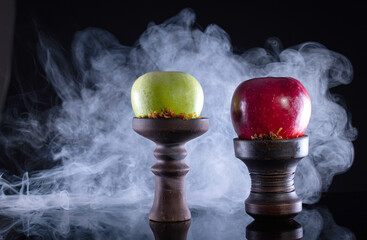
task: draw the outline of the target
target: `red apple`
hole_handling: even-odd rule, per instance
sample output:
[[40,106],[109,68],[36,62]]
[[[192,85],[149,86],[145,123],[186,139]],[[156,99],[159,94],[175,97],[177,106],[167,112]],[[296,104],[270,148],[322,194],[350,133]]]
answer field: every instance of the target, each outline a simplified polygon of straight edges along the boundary
[[311,101],[308,93],[304,86],[296,79],[288,77],[267,77],[265,78],[255,78],[242,82],[236,89],[233,95],[231,105],[231,117],[234,128],[240,139],[256,139],[260,136],[277,136],[273,139],[287,139],[300,137],[304,134],[309,122],[311,114]]

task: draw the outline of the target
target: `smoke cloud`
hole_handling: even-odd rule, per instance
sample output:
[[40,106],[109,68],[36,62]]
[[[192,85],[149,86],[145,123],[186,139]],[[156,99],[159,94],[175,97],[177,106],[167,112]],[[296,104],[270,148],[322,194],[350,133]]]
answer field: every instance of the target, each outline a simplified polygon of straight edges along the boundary
[[[142,210],[134,204],[123,204],[105,208],[95,209],[92,211],[87,207],[83,207],[67,210],[53,208],[45,211],[38,211],[16,212],[11,210],[3,212],[0,218],[0,237],[7,239],[39,238],[46,239],[154,239],[153,233],[149,226],[148,212]],[[229,212],[221,211],[224,209],[208,208],[203,207],[197,208],[191,208],[192,215],[191,224],[187,234],[187,240],[198,239],[209,239],[213,240],[228,239],[245,239],[247,226],[254,220],[243,211],[243,203],[237,203]],[[302,212],[296,217],[296,221],[302,225],[303,233],[303,239],[311,240],[324,239],[356,239],[356,236],[348,229],[337,225],[328,209],[319,206],[314,208],[304,208]],[[262,231],[266,234],[269,230],[269,224],[264,224]],[[162,226],[161,232],[165,231],[164,225]]]
[[185,161],[191,167],[186,179],[187,189],[187,200],[190,207],[209,207],[214,206],[229,210],[248,196],[250,188],[250,179],[246,166],[234,156],[232,139],[236,136],[230,120],[230,101],[235,88],[243,81],[254,77],[275,76],[289,76],[300,80],[309,92],[312,103],[312,116],[306,134],[310,136],[309,156],[303,159],[298,166],[295,181],[297,193],[305,203],[317,203],[322,191],[327,190],[335,174],[346,171],[353,163],[354,153],[352,142],[357,137],[357,131],[351,124],[351,115],[344,106],[342,97],[331,93],[328,89],[343,84],[348,84],[352,81],[353,69],[348,59],[318,43],[309,42],[283,49],[280,40],[273,38],[268,39],[264,48],[252,48],[240,54],[234,52],[228,34],[214,23],[203,30],[195,27],[195,14],[189,9],[184,9],[177,15],[158,25],[151,22],[133,47],[121,45],[116,37],[102,29],[90,28],[77,32],[72,43],[71,53],[65,53],[57,43],[44,34],[40,34],[39,49],[39,61],[43,66],[48,80],[55,90],[62,103],[44,112],[30,113],[25,116],[5,115],[2,124],[12,129],[11,134],[2,131],[0,138],[1,144],[6,146],[8,158],[16,161],[15,149],[19,149],[29,157],[29,164],[34,163],[38,156],[54,164],[53,168],[28,172],[21,176],[3,176],[0,180],[0,207],[20,211],[55,208],[73,209],[82,206],[89,206],[95,209],[107,206],[135,204],[138,208],[147,209],[151,206],[154,190],[154,177],[149,168],[156,162],[153,154],[154,144],[134,132],[130,126],[134,115],[130,104],[130,90],[135,79],[146,72],[155,71],[184,71],[194,76],[202,85],[205,97],[203,116],[210,118],[210,131],[187,144],[188,155]]

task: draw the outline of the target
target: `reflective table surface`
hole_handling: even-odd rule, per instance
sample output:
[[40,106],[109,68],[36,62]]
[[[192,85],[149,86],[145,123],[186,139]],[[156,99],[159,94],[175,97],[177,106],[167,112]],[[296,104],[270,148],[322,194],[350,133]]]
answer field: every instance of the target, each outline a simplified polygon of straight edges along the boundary
[[330,194],[324,195],[319,203],[314,205],[304,205],[303,210],[293,221],[285,222],[256,222],[245,212],[243,204],[236,206],[230,211],[223,212],[220,208],[210,207],[210,208],[190,206],[192,217],[191,221],[176,223],[159,223],[149,221],[148,216],[149,210],[138,205],[116,205],[106,208],[82,207],[68,210],[62,209],[55,209],[27,211],[23,210],[15,211],[4,208],[0,209],[1,214],[0,223],[0,239],[135,239],[248,239],[362,239],[367,239],[367,195],[363,193],[350,193],[348,194]]

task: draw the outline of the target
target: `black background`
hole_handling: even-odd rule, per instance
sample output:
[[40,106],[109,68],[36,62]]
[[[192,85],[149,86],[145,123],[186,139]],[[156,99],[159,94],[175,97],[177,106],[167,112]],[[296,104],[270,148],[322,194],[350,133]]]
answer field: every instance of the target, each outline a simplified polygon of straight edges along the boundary
[[[352,113],[352,124],[357,127],[359,134],[358,139],[354,142],[355,150],[355,160],[350,170],[343,174],[336,176],[330,188],[331,192],[354,192],[367,191],[367,179],[363,179],[364,174],[367,164],[362,151],[364,142],[363,137],[366,133],[366,128],[363,122],[367,113],[364,84],[365,80],[364,73],[366,66],[366,46],[364,32],[366,22],[362,4],[333,2],[329,3],[304,2],[300,4],[277,3],[277,1],[252,3],[243,2],[236,4],[225,4],[213,3],[205,5],[200,4],[178,3],[165,4],[153,3],[145,4],[141,1],[133,3],[126,1],[17,1],[17,11],[14,48],[12,79],[6,103],[8,107],[17,104],[26,111],[29,107],[41,111],[59,102],[52,89],[46,82],[41,68],[37,61],[36,49],[38,32],[42,31],[61,43],[67,53],[76,31],[91,27],[98,27],[109,31],[118,38],[122,45],[132,46],[146,28],[148,23],[152,21],[158,24],[175,15],[185,8],[191,8],[196,14],[197,26],[203,29],[209,24],[215,23],[221,27],[229,34],[235,51],[240,52],[252,47],[263,47],[267,38],[275,36],[281,40],[285,48],[304,42],[311,41],[319,42],[328,48],[344,55],[351,61],[354,69],[354,81],[350,84],[337,87],[331,91],[342,94],[345,98],[347,106]],[[37,91],[37,100],[33,106],[24,106],[23,100],[18,94],[27,93],[24,101],[32,101],[35,97],[30,91]]]
[[87,27],[97,27],[107,30],[117,37],[122,45],[132,46],[151,21],[158,24],[175,15],[185,8],[191,8],[196,14],[196,21],[199,27],[203,29],[209,24],[215,23],[225,30],[229,35],[235,50],[240,52],[253,47],[263,47],[267,38],[275,36],[281,40],[285,48],[304,42],[311,41],[319,42],[328,48],[344,55],[351,61],[354,69],[354,80],[350,85],[335,87],[332,91],[345,96],[347,108],[352,112],[352,123],[358,130],[359,134],[358,139],[354,141],[355,151],[355,158],[354,163],[348,171],[335,177],[328,192],[335,193],[350,193],[342,201],[352,204],[356,197],[355,193],[367,193],[367,181],[365,171],[367,165],[363,148],[366,142],[363,138],[366,134],[365,120],[367,112],[365,87],[366,51],[365,33],[366,25],[366,15],[362,3],[336,1],[332,2],[319,1],[321,2],[294,1],[294,3],[263,2],[257,1],[232,3],[213,3],[208,4],[188,3],[180,3],[173,1],[168,4],[159,3],[152,1],[147,4],[143,2],[117,1],[17,1],[17,11],[11,83],[5,108],[19,104],[20,109],[26,111],[30,106],[23,104],[24,100],[29,101],[34,95],[23,94],[36,91],[38,101],[30,107],[41,111],[59,102],[52,89],[45,81],[42,70],[37,62],[36,52],[37,38],[38,31],[42,31],[61,43],[67,53],[70,46],[74,33]]

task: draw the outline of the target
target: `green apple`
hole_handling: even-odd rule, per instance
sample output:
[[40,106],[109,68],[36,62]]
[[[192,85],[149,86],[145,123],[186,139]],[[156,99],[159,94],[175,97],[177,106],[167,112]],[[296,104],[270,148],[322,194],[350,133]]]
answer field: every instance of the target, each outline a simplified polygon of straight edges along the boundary
[[187,115],[196,113],[198,117],[202,111],[204,100],[204,96],[202,88],[199,82],[192,76],[184,72],[170,71],[156,71],[154,72],[149,72],[139,77],[132,86],[131,95],[131,99],[132,107],[136,117],[145,117],[151,114],[155,111],[158,113],[162,111],[163,107],[178,114],[183,113]]

